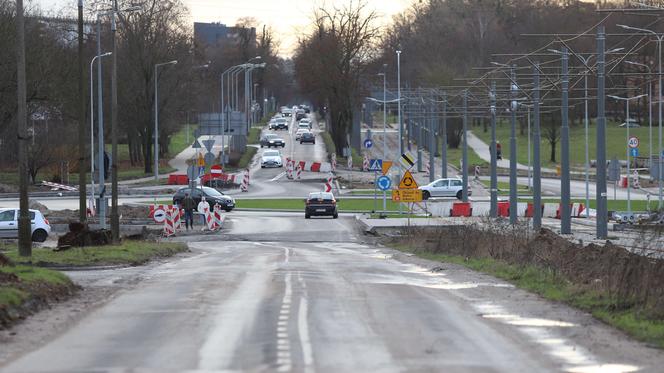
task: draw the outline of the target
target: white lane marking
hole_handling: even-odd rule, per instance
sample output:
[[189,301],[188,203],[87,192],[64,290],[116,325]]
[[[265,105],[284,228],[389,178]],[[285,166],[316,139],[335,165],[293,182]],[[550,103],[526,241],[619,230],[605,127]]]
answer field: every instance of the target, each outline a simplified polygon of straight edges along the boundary
[[[308,302],[305,294],[301,295],[298,313],[298,326],[301,349],[302,347],[303,361],[305,366],[305,370],[310,370],[313,364],[313,352],[309,332],[307,316],[308,316]],[[301,274],[298,274],[298,280],[302,287],[304,293],[305,289],[304,282]]]
[[282,172],[273,178],[268,181],[272,182],[276,181],[280,179],[287,174],[286,173],[285,171],[283,172]]
[[[284,278],[285,284],[285,288],[279,319],[279,325],[277,328],[277,359],[276,363],[278,372],[287,372],[292,370],[293,363],[292,365],[290,342],[288,334],[288,320],[290,316],[290,305],[292,298],[292,291],[291,274],[287,273]],[[284,247],[285,253],[285,257],[284,262],[287,263],[290,255],[290,249]]]
[[260,304],[264,296],[265,288],[272,268],[266,261],[266,257],[256,257],[251,266],[254,270],[246,271],[252,275],[246,276],[236,289],[219,308],[218,312],[214,316],[212,328],[199,352],[198,368],[202,370],[217,370],[229,368],[237,346],[242,345],[241,340],[254,321]]

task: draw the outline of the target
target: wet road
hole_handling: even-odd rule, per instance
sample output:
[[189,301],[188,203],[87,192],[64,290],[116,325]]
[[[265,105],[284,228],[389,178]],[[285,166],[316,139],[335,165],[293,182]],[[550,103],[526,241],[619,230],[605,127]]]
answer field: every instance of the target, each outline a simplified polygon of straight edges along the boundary
[[[300,215],[242,213],[230,219],[228,230],[220,236],[189,237],[192,253],[143,271],[137,284],[125,290],[56,339],[2,368],[2,372],[214,372],[237,371],[264,372],[358,372],[369,371],[392,372],[550,372],[559,371],[592,372],[655,371],[664,361],[661,353],[649,351],[579,312],[545,302],[500,281],[449,264],[431,272],[431,264],[372,245],[357,232],[352,218],[306,220]],[[86,273],[74,273],[75,278],[93,286]]]

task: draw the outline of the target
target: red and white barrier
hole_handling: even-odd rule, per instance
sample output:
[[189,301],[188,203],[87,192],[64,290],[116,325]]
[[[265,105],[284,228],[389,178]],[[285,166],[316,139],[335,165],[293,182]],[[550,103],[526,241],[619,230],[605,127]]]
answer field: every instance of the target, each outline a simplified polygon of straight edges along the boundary
[[353,164],[352,157],[348,157],[347,160],[347,168],[350,170],[352,170]]
[[326,183],[324,185],[324,189],[323,187],[324,192],[330,192],[332,191],[333,181],[333,177],[331,174],[327,179]]
[[212,230],[218,230],[222,228],[225,219],[221,212],[222,210],[220,206],[216,205],[215,205],[213,217],[213,225]]
[[89,206],[87,209],[87,216],[90,217],[95,217],[96,214],[95,203],[94,199],[91,196],[88,200],[88,204]]
[[303,162],[301,161],[297,166],[296,170],[296,174],[295,178],[298,180],[302,179],[301,178],[301,175],[303,170],[305,166],[305,162]]
[[289,158],[287,158],[286,171],[287,169],[287,178],[289,179],[293,179],[293,166],[294,168],[293,161]]
[[574,217],[580,217],[585,216],[585,205],[582,203],[573,203],[572,205],[571,212],[571,216]]
[[369,155],[365,154],[363,160],[363,164],[362,168],[364,172],[368,172],[369,170],[369,161],[368,156]]
[[[164,219],[164,233],[163,231],[165,237],[170,237],[176,234],[181,228],[180,218],[181,212],[179,208],[169,205],[169,208],[165,212]],[[155,210],[155,212],[159,211],[163,211],[165,210]]]
[[244,192],[248,192],[249,182],[249,173],[247,169],[244,174],[244,175],[241,186],[241,191]]
[[51,190],[55,191],[56,190],[74,191],[78,191],[79,190],[75,187],[70,186],[62,184],[54,183],[52,182],[42,181],[42,185],[45,186],[51,187]]
[[559,204],[555,203],[545,203],[544,206],[543,213],[542,217],[553,218],[557,218],[559,215]]

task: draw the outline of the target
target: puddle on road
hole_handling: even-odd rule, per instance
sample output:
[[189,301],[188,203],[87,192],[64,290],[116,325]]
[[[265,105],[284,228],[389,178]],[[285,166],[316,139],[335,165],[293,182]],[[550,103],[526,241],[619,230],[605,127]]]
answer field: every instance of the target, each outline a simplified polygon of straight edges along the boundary
[[538,318],[530,318],[510,313],[500,305],[490,303],[479,303],[473,304],[483,318],[493,320],[518,327],[518,330],[527,335],[530,339],[539,344],[553,357],[562,361],[565,372],[580,373],[625,373],[639,371],[638,367],[629,365],[617,364],[602,364],[596,361],[590,352],[568,340],[556,335],[556,329],[580,327],[576,324],[558,320]]

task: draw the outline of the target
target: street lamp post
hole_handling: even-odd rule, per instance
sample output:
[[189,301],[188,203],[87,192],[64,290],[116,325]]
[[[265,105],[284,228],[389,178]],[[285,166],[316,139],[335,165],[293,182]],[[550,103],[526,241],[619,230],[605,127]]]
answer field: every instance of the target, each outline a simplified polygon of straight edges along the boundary
[[[397,58],[397,75],[398,95],[397,100],[398,98],[398,114],[399,136],[399,158],[403,153],[403,136],[402,134],[403,130],[403,126],[401,112],[401,86],[400,63],[400,56],[402,52],[401,50],[396,50]],[[401,178],[402,172],[402,168],[400,164],[399,169],[399,178]],[[399,207],[400,215],[402,212],[402,205],[403,204],[399,203]]]
[[664,34],[660,35],[653,31],[647,29],[632,27],[625,25],[619,25],[618,26],[624,29],[648,33],[654,35],[657,40],[658,46],[658,136],[658,176],[659,198],[658,209],[661,210],[664,206],[663,195],[664,183],[663,185],[662,164],[664,160],[662,139],[663,135],[662,130],[662,58],[662,41],[664,38]]
[[[629,130],[630,126],[629,113],[629,104],[630,100],[637,100],[647,95],[648,94],[643,94],[638,96],[632,97],[621,97],[612,95],[608,95],[608,97],[621,101],[626,101],[626,118],[625,122],[626,132],[626,145],[629,143]],[[626,146],[627,170],[627,177],[628,181],[627,186],[627,201],[628,217],[631,216],[632,211],[631,208],[631,192],[630,194],[631,186],[629,181],[630,173],[630,165],[631,161],[630,154],[630,147]]]
[[[91,174],[90,172],[91,182],[91,200],[94,204],[95,189],[94,176],[94,89],[93,68],[95,61],[104,57],[109,56],[112,52],[108,52],[103,54],[93,57],[90,64],[90,145],[91,143],[90,152],[91,155],[90,160],[90,166]],[[99,169],[100,176],[104,172],[102,169]]]
[[229,124],[230,118],[230,112],[232,109],[232,88],[231,90],[232,80],[228,85],[227,95],[228,97],[228,104],[224,107],[224,75],[237,71],[244,68],[245,64],[233,66],[224,71],[221,75],[221,96],[220,109],[222,113],[222,119],[222,127],[221,145],[222,149],[221,160],[222,169],[226,168],[225,167],[225,136],[226,128]]
[[[385,64],[384,67],[384,71],[377,75],[383,77],[383,162],[386,158],[386,139],[387,135],[386,128],[386,105],[387,107],[386,100],[386,77]],[[383,211],[387,211],[386,204],[386,191],[383,191]]]
[[174,65],[178,63],[177,59],[165,63],[155,64],[154,89],[154,108],[155,112],[154,135],[154,170],[155,180],[158,180],[159,174],[159,150],[158,125],[159,121],[158,102],[158,68],[162,66],[170,65]]

